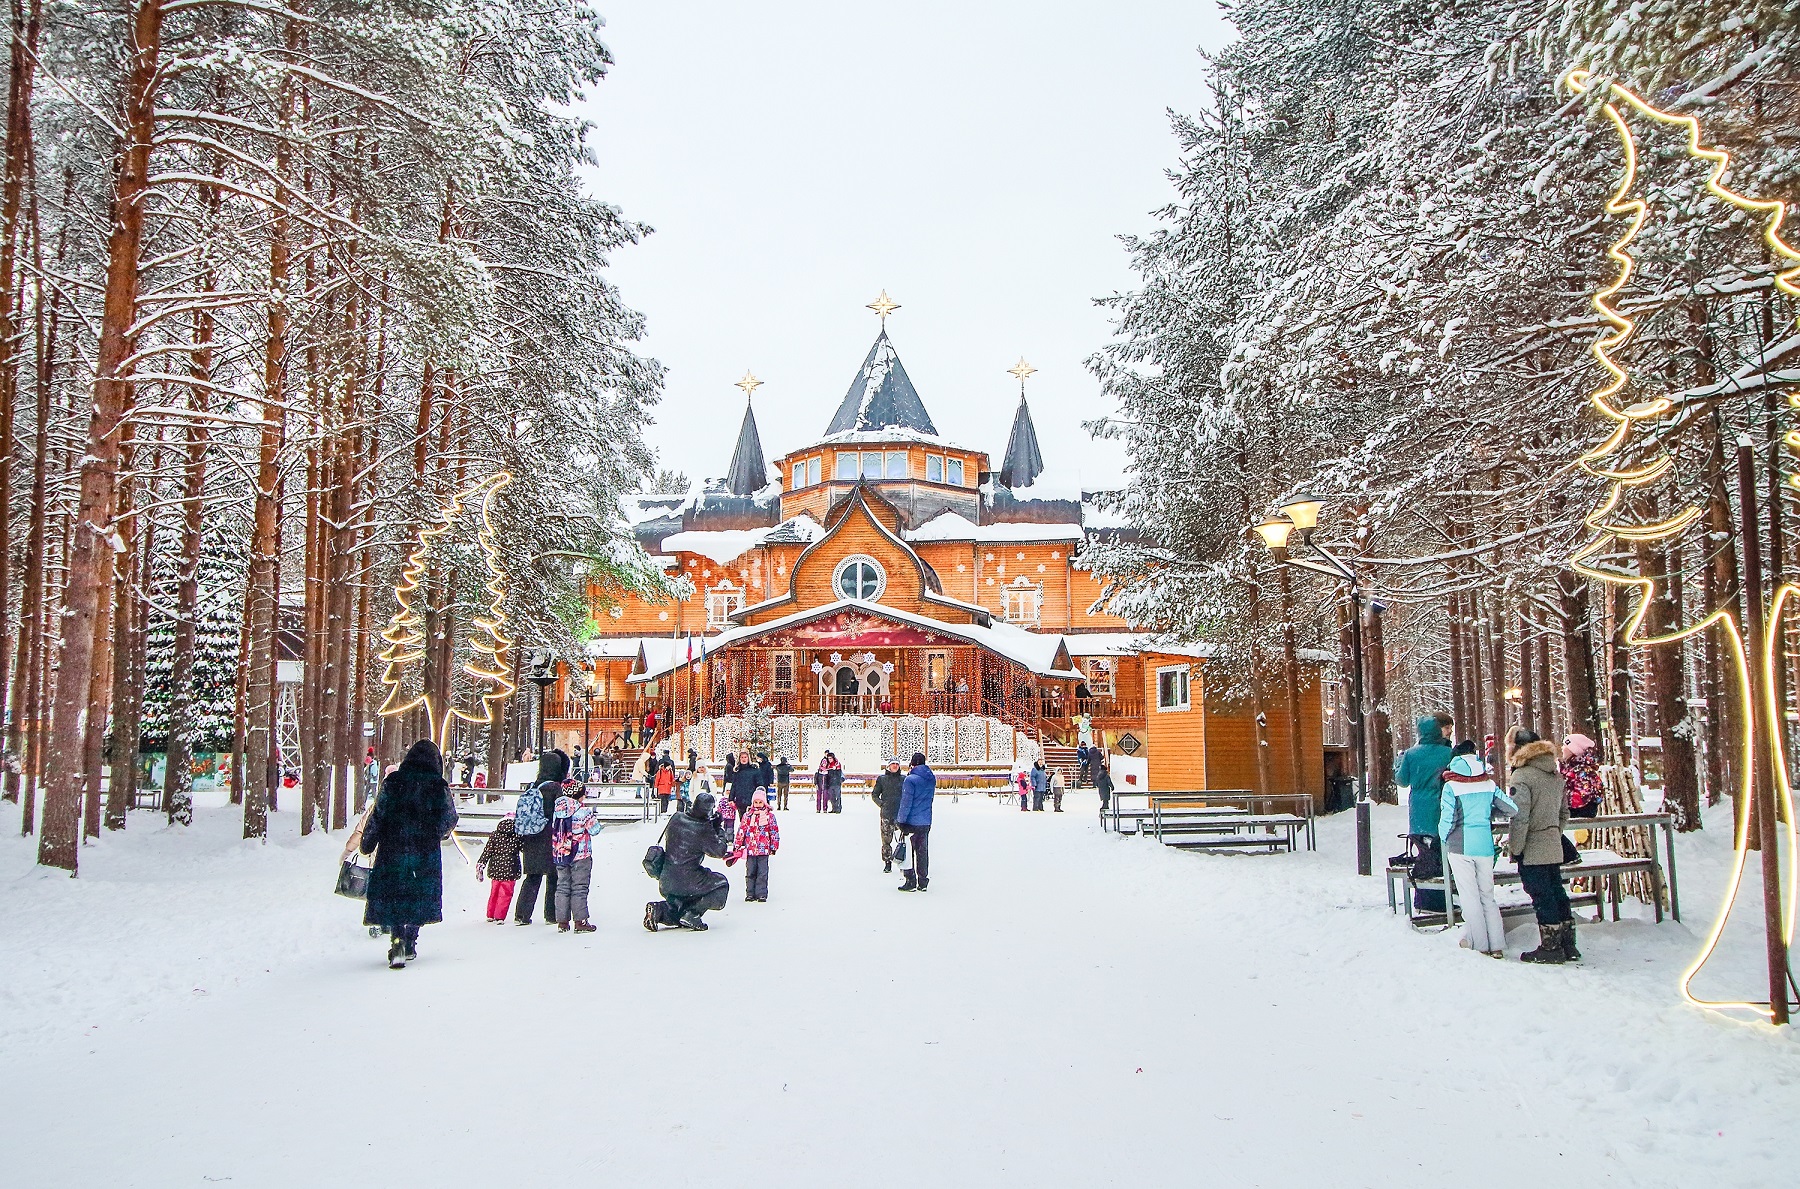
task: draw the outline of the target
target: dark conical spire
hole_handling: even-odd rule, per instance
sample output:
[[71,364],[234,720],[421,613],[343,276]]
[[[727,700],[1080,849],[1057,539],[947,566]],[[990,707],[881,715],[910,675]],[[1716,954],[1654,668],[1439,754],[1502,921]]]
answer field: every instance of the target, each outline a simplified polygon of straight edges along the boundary
[[750,496],[769,484],[768,469],[752,407],[747,400],[746,410],[732,458],[725,479],[727,486],[735,495]]
[[825,432],[827,436],[844,431],[904,428],[936,436],[937,431],[883,328],[851,384],[843,401]]
[[1025,397],[1022,393],[1009,438],[1002,467],[998,475],[998,484],[1012,489],[1029,487],[1044,470],[1044,464],[1034,426]]

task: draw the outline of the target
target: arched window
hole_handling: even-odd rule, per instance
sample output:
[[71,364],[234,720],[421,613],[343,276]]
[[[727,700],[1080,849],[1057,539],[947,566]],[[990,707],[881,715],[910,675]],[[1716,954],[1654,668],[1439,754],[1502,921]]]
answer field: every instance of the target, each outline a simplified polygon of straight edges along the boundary
[[885,588],[885,573],[877,561],[865,555],[856,555],[844,559],[839,565],[834,575],[834,589],[842,598],[866,601],[876,601]]

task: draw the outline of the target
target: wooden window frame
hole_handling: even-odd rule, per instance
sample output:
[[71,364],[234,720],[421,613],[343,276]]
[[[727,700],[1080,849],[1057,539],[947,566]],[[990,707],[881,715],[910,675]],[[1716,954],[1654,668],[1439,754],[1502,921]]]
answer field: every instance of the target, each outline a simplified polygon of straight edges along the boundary
[[[1158,712],[1186,712],[1192,709],[1191,694],[1191,666],[1187,664],[1160,666],[1156,667],[1156,699]],[[1178,703],[1165,704],[1163,696],[1163,681],[1165,673],[1178,678],[1180,690],[1180,699]]]

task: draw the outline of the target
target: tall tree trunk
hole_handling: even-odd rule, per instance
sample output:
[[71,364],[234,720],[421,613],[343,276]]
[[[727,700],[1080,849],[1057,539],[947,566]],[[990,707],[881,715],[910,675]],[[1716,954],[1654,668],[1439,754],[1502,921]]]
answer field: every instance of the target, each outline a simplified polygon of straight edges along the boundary
[[[199,608],[198,574],[203,532],[203,498],[210,433],[203,416],[209,409],[208,385],[211,379],[214,325],[213,314],[203,306],[196,314],[189,371],[196,382],[189,387],[189,407],[197,414],[188,427],[182,484],[182,530],[180,542],[176,619],[174,627],[163,808],[171,824],[191,821],[191,776],[193,720],[192,688]],[[202,290],[210,293],[214,281],[209,270]]]
[[137,480],[130,472],[135,468],[138,449],[129,432],[120,457],[127,473],[120,479],[118,523],[124,526],[121,536],[125,547],[115,558],[112,657],[109,704],[113,715],[105,813],[106,829],[123,830],[136,777],[137,725],[130,701],[134,683],[131,663],[136,651],[137,631],[134,580],[142,555],[152,547],[134,509]]
[[[1693,724],[1688,715],[1684,640],[1648,647],[1651,691],[1655,703],[1661,747],[1665,807],[1675,815],[1677,830],[1693,830],[1702,828],[1693,738]],[[1639,575],[1654,583],[1641,634],[1652,638],[1675,631],[1681,620],[1679,568],[1670,569],[1666,554],[1643,541],[1637,544]]]
[[153,137],[164,0],[137,0],[132,17],[124,108],[126,137],[115,172],[105,287],[96,355],[94,395],[80,471],[80,494],[62,610],[64,641],[53,694],[39,862],[75,873],[78,864],[81,794],[87,783],[84,759],[89,697],[99,625],[117,530],[109,522],[114,501],[120,428],[133,393],[127,368],[137,310],[140,265],[151,143]]
[[1562,634],[1566,713],[1572,730],[1598,740],[1601,736],[1597,711],[1590,596],[1586,581],[1572,571],[1563,571],[1558,578]]
[[1364,616],[1366,713],[1367,721],[1366,746],[1371,770],[1369,777],[1371,799],[1385,803],[1397,803],[1398,797],[1394,780],[1394,749],[1387,704],[1387,661],[1382,614],[1369,607]]

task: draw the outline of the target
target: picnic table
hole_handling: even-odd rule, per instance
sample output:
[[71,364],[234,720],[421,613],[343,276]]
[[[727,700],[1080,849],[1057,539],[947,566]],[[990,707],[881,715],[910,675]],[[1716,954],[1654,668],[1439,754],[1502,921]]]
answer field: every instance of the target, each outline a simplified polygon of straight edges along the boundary
[[1317,850],[1312,796],[1305,793],[1258,794],[1245,790],[1212,790],[1208,791],[1150,793],[1151,829],[1160,842],[1170,829],[1192,833],[1206,833],[1209,826],[1214,833],[1242,833],[1244,829],[1287,832],[1290,852],[1295,835],[1304,830],[1308,850]]
[[[1604,920],[1609,905],[1614,922],[1620,919],[1622,876],[1641,871],[1650,876],[1655,920],[1660,924],[1663,918],[1663,896],[1666,890],[1671,918],[1680,921],[1678,886],[1675,863],[1673,815],[1664,813],[1612,814],[1571,820],[1568,829],[1590,831],[1640,827],[1651,833],[1647,856],[1628,856],[1606,848],[1583,849],[1581,862],[1560,867],[1563,880],[1586,877],[1598,881],[1593,891],[1570,894],[1571,906],[1594,907],[1596,922]],[[1453,878],[1415,879],[1408,866],[1387,868],[1390,910],[1406,911],[1413,928],[1448,927],[1458,919]],[[1414,890],[1441,890],[1447,898],[1444,912],[1414,910]],[[1516,863],[1496,866],[1495,883],[1497,888],[1521,884]],[[1533,911],[1529,902],[1509,901],[1501,904],[1502,918],[1527,915]],[[1661,827],[1667,859],[1666,866],[1659,856],[1655,838],[1656,827]]]

